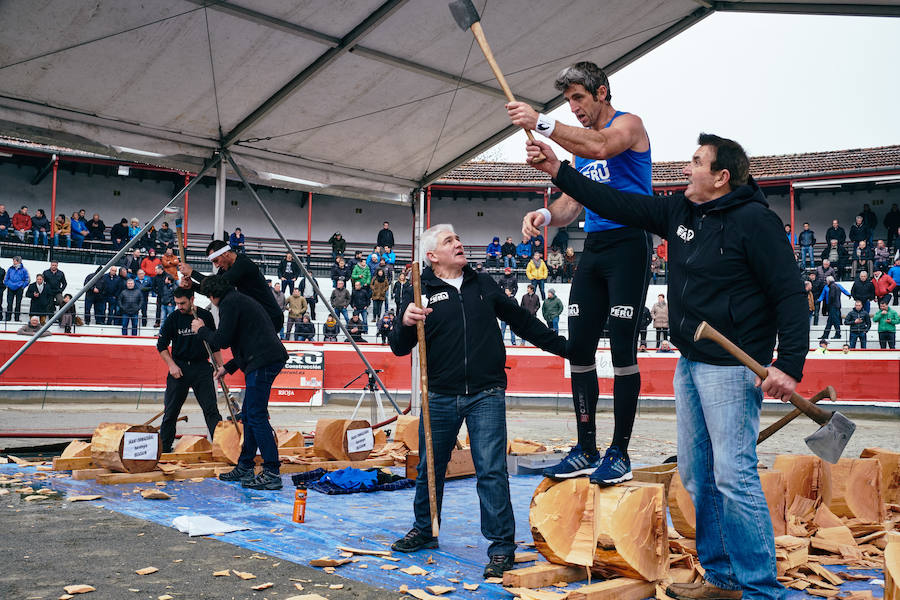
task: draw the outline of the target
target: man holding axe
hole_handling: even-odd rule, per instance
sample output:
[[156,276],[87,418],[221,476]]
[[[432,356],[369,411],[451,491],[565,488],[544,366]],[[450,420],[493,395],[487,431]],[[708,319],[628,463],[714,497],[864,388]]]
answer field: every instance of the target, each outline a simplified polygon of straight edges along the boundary
[[[528,143],[528,159],[542,153],[547,159],[532,166],[551,175],[557,187],[603,218],[646,230],[669,240],[670,336],[681,353],[674,377],[677,416],[679,472],[698,513],[697,552],[706,577],[699,583],[669,585],[667,595],[680,599],[708,598],[735,599],[783,598],[784,588],[777,580],[773,528],[757,470],[756,446],[763,393],[788,402],[802,374],[808,342],[807,304],[781,220],[769,209],[763,194],[749,173],[749,160],[739,143],[713,135],[700,134],[698,148],[683,171],[689,183],[683,195],[659,197],[623,192],[584,177],[565,162],[561,163],[545,143]],[[759,363],[771,365],[763,382],[734,356],[714,341],[693,338],[700,322],[707,321]],[[778,359],[771,362],[777,336]]]
[[[437,515],[432,515],[429,505],[427,454],[419,462],[414,504],[415,524],[406,536],[393,544],[393,550],[408,552],[439,547],[433,525],[439,515],[444,475],[461,426],[465,420],[470,439],[480,505],[482,534],[491,542],[488,551],[490,561],[483,572],[485,577],[498,577],[513,567],[515,527],[506,466],[507,438],[505,408],[506,375],[504,369],[506,356],[497,319],[507,322],[516,334],[548,352],[565,356],[566,340],[545,326],[503,293],[490,275],[477,273],[468,265],[463,245],[451,224],[441,224],[430,228],[421,235],[421,250],[427,265],[421,277],[421,290],[427,301],[427,308],[418,307],[409,297],[401,308],[402,326],[395,326],[390,335],[391,350],[399,357],[409,354],[417,342],[417,324],[424,321],[424,343],[427,360],[428,393],[419,428],[419,447],[426,453],[432,450]],[[429,411],[433,448],[426,443],[425,424]]]

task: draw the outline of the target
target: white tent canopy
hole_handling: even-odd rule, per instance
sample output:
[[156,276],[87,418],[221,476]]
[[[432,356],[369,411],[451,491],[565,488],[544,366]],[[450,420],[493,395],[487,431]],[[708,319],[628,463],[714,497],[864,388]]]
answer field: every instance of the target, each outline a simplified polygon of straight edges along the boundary
[[[195,172],[220,148],[227,148],[255,181],[336,195],[409,203],[410,193],[513,132],[503,109],[504,98],[471,34],[458,29],[444,0],[154,0],[148,3],[123,0],[7,0],[0,4],[0,133]],[[561,66],[588,59],[614,72],[716,10],[900,16],[900,2],[709,2],[702,0],[557,0],[475,0],[489,43],[516,96],[547,112],[562,102],[551,81]]]

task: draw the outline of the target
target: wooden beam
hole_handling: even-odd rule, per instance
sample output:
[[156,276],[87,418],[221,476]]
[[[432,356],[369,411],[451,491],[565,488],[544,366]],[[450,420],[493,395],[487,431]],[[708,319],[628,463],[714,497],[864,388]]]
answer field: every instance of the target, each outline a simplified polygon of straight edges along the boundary
[[52,463],[53,470],[64,471],[87,469],[93,468],[95,466],[92,459],[89,455],[88,457],[76,457],[72,458],[54,457]]
[[370,459],[359,461],[319,461],[307,463],[294,463],[282,464],[280,468],[281,473],[299,473],[311,471],[320,468],[330,471],[351,467],[362,469],[387,466],[393,466],[393,459],[389,458],[380,458],[378,459]]
[[211,462],[213,461],[212,450],[207,451],[197,452],[178,452],[164,453],[161,455],[160,462],[173,462],[196,463]]
[[533,566],[505,571],[503,577],[503,587],[510,587],[535,588],[545,587],[557,582],[573,582],[587,579],[587,573],[585,569],[566,565],[561,565],[550,563],[541,563]]
[[72,471],[71,478],[74,480],[90,480],[95,479],[100,475],[109,474],[113,472],[105,468],[89,468],[87,469],[76,469]]
[[642,600],[655,595],[655,584],[647,581],[625,578],[617,578],[585,586],[572,591],[566,596],[567,600]]
[[144,483],[162,481],[169,481],[199,477],[212,477],[216,476],[216,467],[203,467],[201,468],[185,468],[168,474],[161,471],[153,471],[141,473],[111,473],[97,476],[97,482],[103,484]]

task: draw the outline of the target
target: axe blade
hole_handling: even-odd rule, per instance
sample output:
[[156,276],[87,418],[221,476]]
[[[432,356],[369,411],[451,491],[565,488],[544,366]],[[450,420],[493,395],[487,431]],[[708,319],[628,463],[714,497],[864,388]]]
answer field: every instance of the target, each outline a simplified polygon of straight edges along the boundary
[[475,23],[481,20],[476,8],[470,0],[451,0],[448,6],[457,24],[463,31],[467,31]]
[[854,423],[838,412],[834,412],[830,420],[817,431],[805,438],[806,445],[818,456],[832,464],[837,463],[856,427]]

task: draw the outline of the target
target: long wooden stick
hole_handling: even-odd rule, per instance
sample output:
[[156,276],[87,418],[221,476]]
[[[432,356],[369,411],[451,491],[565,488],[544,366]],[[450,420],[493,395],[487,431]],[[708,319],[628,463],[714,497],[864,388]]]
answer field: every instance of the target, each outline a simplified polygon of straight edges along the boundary
[[[416,325],[420,371],[420,381],[422,409],[422,419],[425,441],[425,459],[429,500],[429,506],[432,519],[432,536],[437,538],[439,534],[439,527],[434,466],[433,445],[428,396],[428,386],[426,348],[424,321],[418,321]],[[414,262],[412,266],[412,277],[415,307],[422,308],[420,275],[418,262]]]

